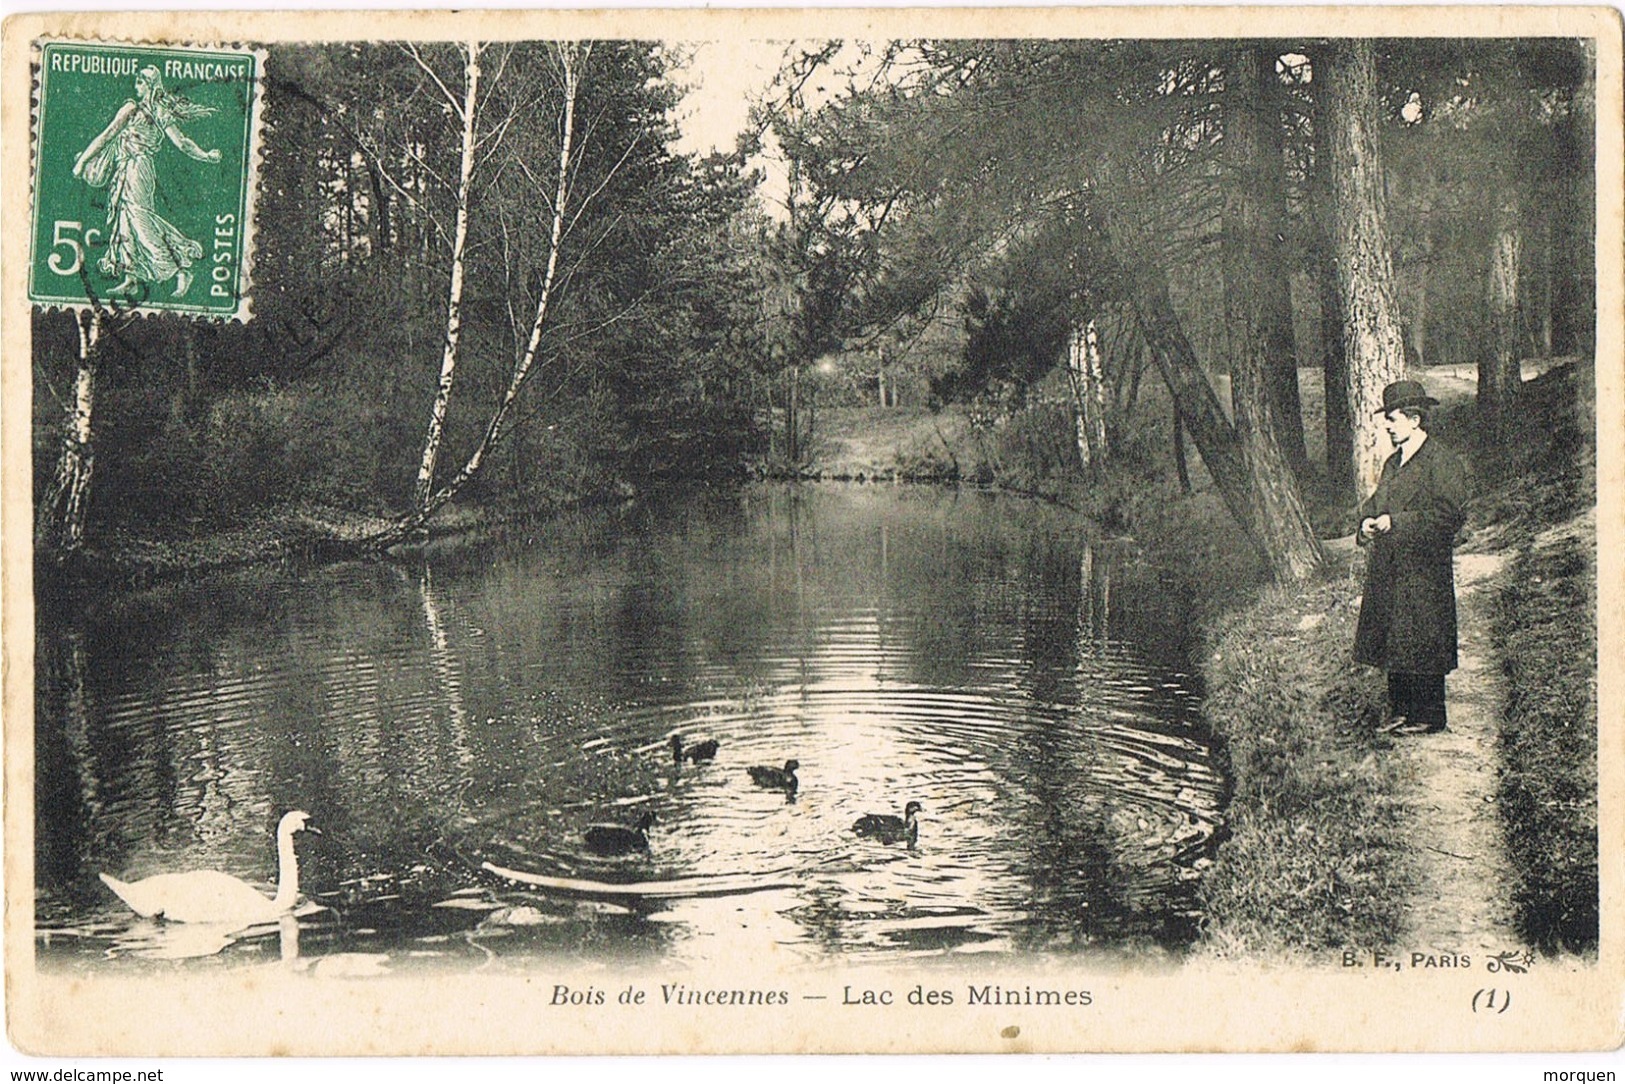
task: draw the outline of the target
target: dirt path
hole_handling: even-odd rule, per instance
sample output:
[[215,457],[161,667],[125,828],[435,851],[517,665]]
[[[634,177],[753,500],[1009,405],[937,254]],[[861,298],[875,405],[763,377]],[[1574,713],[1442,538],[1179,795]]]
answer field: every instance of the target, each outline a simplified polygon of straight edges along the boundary
[[1412,831],[1421,877],[1399,945],[1407,951],[1480,954],[1516,946],[1507,891],[1510,878],[1495,801],[1497,782],[1496,740],[1502,691],[1489,643],[1492,581],[1508,560],[1504,555],[1463,553],[1457,557],[1456,571],[1461,633],[1459,669],[1447,679],[1449,729],[1441,734],[1395,739],[1395,752],[1402,757],[1412,789],[1406,804],[1414,819]]

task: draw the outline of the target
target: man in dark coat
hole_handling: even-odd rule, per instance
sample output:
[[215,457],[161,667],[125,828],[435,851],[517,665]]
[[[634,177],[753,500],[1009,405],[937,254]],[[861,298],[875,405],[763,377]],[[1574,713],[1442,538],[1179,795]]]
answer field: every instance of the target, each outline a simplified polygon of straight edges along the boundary
[[1384,730],[1401,734],[1431,733],[1445,728],[1445,675],[1457,666],[1457,625],[1452,563],[1453,540],[1465,521],[1465,505],[1468,498],[1466,472],[1459,458],[1426,435],[1427,408],[1437,404],[1416,381],[1404,380],[1384,388],[1382,413],[1396,451],[1384,464],[1376,491],[1362,504],[1358,543],[1371,548],[1353,652],[1357,662],[1388,671],[1390,717]]

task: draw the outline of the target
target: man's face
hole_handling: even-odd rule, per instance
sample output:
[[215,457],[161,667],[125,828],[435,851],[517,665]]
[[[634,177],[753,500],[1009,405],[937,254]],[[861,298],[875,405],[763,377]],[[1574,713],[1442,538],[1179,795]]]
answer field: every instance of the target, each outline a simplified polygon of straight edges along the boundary
[[1398,448],[1411,440],[1420,429],[1420,421],[1418,416],[1407,411],[1395,409],[1385,414],[1385,426],[1391,441]]

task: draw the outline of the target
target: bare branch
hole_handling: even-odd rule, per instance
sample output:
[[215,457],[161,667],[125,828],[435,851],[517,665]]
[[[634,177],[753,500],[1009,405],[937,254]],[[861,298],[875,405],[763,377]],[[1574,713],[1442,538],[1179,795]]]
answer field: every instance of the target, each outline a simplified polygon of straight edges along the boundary
[[578,203],[575,213],[566,229],[567,235],[572,231],[582,215],[595,199],[619,173],[621,168],[641,142],[642,135],[640,131],[630,143],[620,158],[607,172],[596,188]]
[[463,105],[421,55],[418,50],[416,43],[408,42],[401,47],[430,78],[436,85],[459,119],[463,119]]

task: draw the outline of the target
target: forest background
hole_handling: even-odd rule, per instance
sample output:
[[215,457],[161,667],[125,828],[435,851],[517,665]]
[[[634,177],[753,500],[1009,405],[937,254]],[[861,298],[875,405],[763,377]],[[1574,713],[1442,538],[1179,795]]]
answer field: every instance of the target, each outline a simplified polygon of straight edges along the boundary
[[[275,46],[269,56],[253,321],[245,325],[41,311],[34,319],[36,537],[43,568],[162,565],[164,546],[209,536],[228,560],[234,531],[292,546],[385,548],[457,519],[441,510],[522,516],[678,479],[801,474],[815,468],[833,408],[867,403],[928,419],[940,438],[906,447],[892,474],[992,483],[1074,499],[1106,518],[1132,518],[1111,477],[1214,485],[1271,575],[1299,579],[1319,564],[1317,537],[1340,533],[1385,450],[1369,411],[1384,382],[1435,365],[1470,364],[1488,422],[1515,411],[1519,358],[1589,355],[1595,325],[1591,61],[1583,41],[1523,41],[817,42],[792,50],[732,151],[700,156],[675,151],[684,48],[660,43]],[[1324,410],[1306,417],[1299,381],[1323,372]],[[945,429],[983,452],[965,464]],[[762,198],[763,159],[776,181]]]

